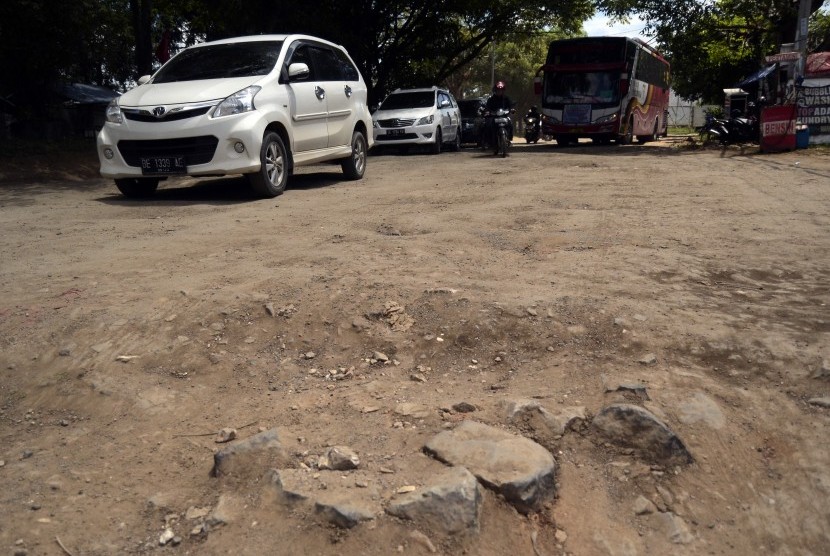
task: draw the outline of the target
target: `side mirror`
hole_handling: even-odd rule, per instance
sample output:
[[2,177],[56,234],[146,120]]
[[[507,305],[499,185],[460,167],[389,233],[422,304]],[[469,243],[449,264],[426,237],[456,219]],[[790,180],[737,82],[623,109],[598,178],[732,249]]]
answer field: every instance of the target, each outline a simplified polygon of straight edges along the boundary
[[310,69],[306,63],[293,63],[289,65],[288,72],[288,76],[290,81],[304,80],[310,76]]
[[139,86],[143,85],[150,81],[151,77],[150,75],[144,75],[139,78],[137,82]]

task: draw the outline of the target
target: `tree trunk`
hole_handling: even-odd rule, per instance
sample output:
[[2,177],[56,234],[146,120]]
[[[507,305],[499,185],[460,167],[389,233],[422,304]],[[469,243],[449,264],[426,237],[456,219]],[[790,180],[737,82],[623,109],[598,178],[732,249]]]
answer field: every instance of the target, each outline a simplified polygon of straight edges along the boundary
[[130,0],[130,6],[132,15],[135,40],[135,55],[138,77],[152,73],[152,56],[153,52],[151,34],[151,0]]

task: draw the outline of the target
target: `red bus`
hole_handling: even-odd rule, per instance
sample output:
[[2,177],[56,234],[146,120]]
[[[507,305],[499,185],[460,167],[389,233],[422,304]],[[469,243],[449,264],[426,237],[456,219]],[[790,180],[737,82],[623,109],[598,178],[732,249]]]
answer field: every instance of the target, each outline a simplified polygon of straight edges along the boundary
[[571,39],[555,40],[550,43],[546,63],[539,71],[535,80],[536,94],[541,95],[541,106],[543,133],[553,137],[560,144],[576,143],[579,138],[588,138],[601,143],[631,143],[635,138],[641,143],[667,135],[667,119],[669,96],[669,64],[656,50],[639,39],[623,37],[584,37]]

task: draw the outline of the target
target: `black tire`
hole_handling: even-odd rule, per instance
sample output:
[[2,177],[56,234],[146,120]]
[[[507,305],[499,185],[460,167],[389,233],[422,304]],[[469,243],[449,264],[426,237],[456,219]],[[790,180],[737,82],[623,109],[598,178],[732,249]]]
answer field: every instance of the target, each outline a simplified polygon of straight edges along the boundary
[[260,152],[261,169],[255,173],[247,174],[249,185],[255,193],[263,197],[272,198],[282,194],[286,188],[289,173],[288,154],[283,141],[277,133],[269,131],[264,134]]
[[431,153],[436,155],[441,153],[442,149],[442,145],[443,139],[441,129],[442,128],[438,127],[435,133],[435,140],[431,148]]
[[359,131],[354,131],[351,142],[352,154],[341,161],[341,166],[344,173],[347,178],[353,180],[357,180],[362,178],[365,172],[367,160],[367,143],[363,133]]
[[628,120],[628,126],[625,134],[622,139],[622,144],[629,145],[633,142],[634,138],[634,121],[633,116]]
[[498,150],[496,154],[500,154],[503,158],[507,156],[508,144],[509,142],[507,138],[505,129],[501,127],[499,131],[498,142]]
[[656,121],[655,123],[652,134],[648,135],[638,135],[637,138],[638,143],[643,144],[648,142],[657,141],[657,135],[658,125]]
[[455,140],[452,145],[451,148],[454,152],[460,152],[462,147],[461,135],[461,131],[459,127],[456,131],[456,136]]
[[157,189],[160,180],[157,178],[123,178],[119,179],[115,179],[115,185],[124,196],[130,198],[147,198],[153,196]]

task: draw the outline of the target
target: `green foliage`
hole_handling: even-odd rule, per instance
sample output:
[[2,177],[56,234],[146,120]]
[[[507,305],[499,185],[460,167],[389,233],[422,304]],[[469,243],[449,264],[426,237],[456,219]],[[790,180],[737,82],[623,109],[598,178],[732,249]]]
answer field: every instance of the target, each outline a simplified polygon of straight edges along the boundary
[[[681,97],[717,103],[722,102],[722,89],[731,87],[743,77],[759,69],[764,63],[764,56],[778,52],[780,44],[794,41],[797,22],[798,1],[788,0],[597,0],[597,7],[613,17],[624,19],[635,14],[647,22],[646,33],[654,37],[657,46],[667,57],[672,65],[673,88]],[[819,10],[823,0],[812,0],[812,12]]]
[[549,43],[553,40],[574,35],[560,31],[546,31],[535,33],[515,33],[502,39],[496,39],[477,57],[466,66],[454,74],[447,82],[457,98],[472,98],[490,95],[493,81],[503,80],[508,84],[507,94],[516,104],[518,113],[524,113],[531,105],[539,103],[533,91],[533,81],[537,72],[545,60]]

